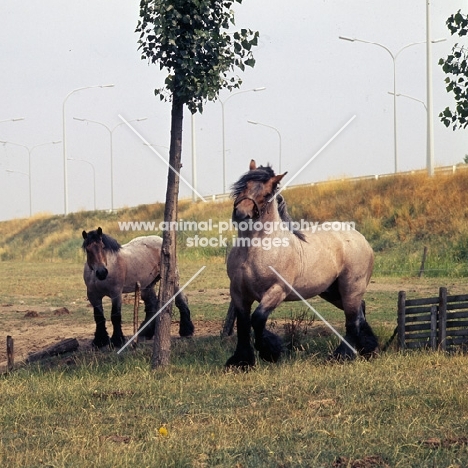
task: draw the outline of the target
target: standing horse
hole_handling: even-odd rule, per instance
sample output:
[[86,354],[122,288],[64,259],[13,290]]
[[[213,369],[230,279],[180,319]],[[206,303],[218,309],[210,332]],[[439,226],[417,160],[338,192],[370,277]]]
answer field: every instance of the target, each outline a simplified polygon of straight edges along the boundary
[[[82,246],[87,256],[83,274],[89,300],[94,309],[94,317],[96,325],[95,337],[92,344],[97,347],[102,347],[109,344],[109,336],[106,328],[102,300],[103,296],[109,296],[112,302],[111,319],[113,327],[113,332],[110,343],[118,348],[126,342],[121,327],[122,293],[131,293],[135,291],[136,282],[139,282],[141,287],[141,297],[145,304],[145,319],[140,327],[141,332],[139,336],[150,338],[154,335],[155,320],[145,326],[158,310],[158,301],[154,288],[156,283],[160,278],[160,258],[162,238],[158,236],[151,236],[137,237],[126,244],[121,245],[113,238],[103,233],[100,227],[96,230],[82,233],[84,241]],[[190,312],[185,295],[181,292],[175,297],[175,302],[180,312],[180,325],[179,332],[180,336],[193,336],[194,328],[190,318]]]
[[[337,231],[318,229],[314,232],[300,232],[285,228],[291,220],[287,212],[283,197],[275,192],[284,174],[276,176],[271,167],[257,167],[253,159],[250,164],[250,170],[233,185],[232,197],[234,198],[233,221],[238,223],[238,237],[228,259],[227,270],[230,281],[231,303],[236,312],[238,341],[234,355],[228,359],[226,365],[247,368],[255,365],[255,355],[250,339],[250,329],[254,330],[255,345],[261,359],[275,363],[280,357],[282,345],[280,337],[265,329],[268,316],[283,301],[300,301],[296,292],[307,299],[318,295],[344,311],[346,322],[346,342],[356,347],[359,353],[369,356],[378,349],[377,339],[365,318],[364,304],[362,299],[371,276],[374,258],[372,249],[364,237],[355,230]],[[354,351],[343,341],[333,353],[336,358],[354,358]],[[260,302],[251,316],[251,307],[254,301]]]

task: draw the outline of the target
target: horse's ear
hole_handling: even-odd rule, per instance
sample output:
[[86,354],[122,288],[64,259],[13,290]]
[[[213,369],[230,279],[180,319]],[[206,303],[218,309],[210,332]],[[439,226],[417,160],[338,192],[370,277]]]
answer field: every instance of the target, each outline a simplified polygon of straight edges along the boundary
[[102,228],[100,227],[98,227],[97,232],[100,237],[102,236]]
[[255,160],[251,159],[253,160],[250,161],[249,170],[251,170],[251,171],[256,169],[257,168]]
[[278,175],[275,176],[271,179],[274,185],[275,183],[275,185],[279,184],[282,179],[287,173],[286,171],[285,173]]
[[85,241],[87,238],[87,234],[85,230],[82,231],[82,236]]

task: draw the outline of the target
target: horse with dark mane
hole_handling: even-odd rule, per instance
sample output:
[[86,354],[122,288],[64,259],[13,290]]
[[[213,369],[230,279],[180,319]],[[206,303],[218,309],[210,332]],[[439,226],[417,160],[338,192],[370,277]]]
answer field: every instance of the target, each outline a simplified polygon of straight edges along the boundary
[[[233,221],[239,223],[253,221],[255,229],[239,229],[238,241],[229,254],[227,270],[230,281],[231,304],[235,311],[237,319],[237,345],[234,355],[228,359],[226,366],[247,368],[255,365],[255,356],[250,337],[251,326],[254,331],[255,345],[260,357],[266,361],[275,362],[280,358],[282,347],[281,339],[265,328],[269,314],[284,301],[295,301],[311,298],[318,295],[344,311],[346,322],[346,335],[334,353],[335,358],[354,358],[356,351],[366,356],[372,355],[378,348],[377,339],[366,320],[363,297],[372,273],[374,256],[372,249],[364,237],[354,229],[338,231],[320,229],[302,232],[291,229],[290,219],[283,196],[277,193],[279,183],[285,174],[276,175],[271,167],[258,167],[252,159],[249,170],[233,185],[232,196],[234,200]],[[275,229],[256,229],[257,224],[266,225]],[[251,307],[255,300],[259,303],[251,316]]]
[[[87,258],[84,268],[84,279],[87,289],[87,296],[94,310],[94,318],[96,325],[95,337],[93,341],[94,346],[101,347],[111,344],[117,347],[123,346],[125,342],[121,324],[122,293],[134,293],[137,281],[141,288],[141,297],[145,304],[145,319],[140,327],[140,336],[150,338],[154,335],[155,320],[151,320],[158,309],[158,302],[155,290],[155,285],[160,279],[160,263],[162,238],[158,236],[143,236],[132,239],[129,243],[121,245],[110,236],[103,233],[100,227],[96,230],[81,233],[84,240],[82,247],[86,253]],[[185,295],[181,292],[175,297],[175,303],[180,312],[180,323],[179,332],[180,336],[193,336],[194,329]],[[102,301],[103,296],[108,296],[112,300],[111,320],[113,327],[113,334],[109,341]]]

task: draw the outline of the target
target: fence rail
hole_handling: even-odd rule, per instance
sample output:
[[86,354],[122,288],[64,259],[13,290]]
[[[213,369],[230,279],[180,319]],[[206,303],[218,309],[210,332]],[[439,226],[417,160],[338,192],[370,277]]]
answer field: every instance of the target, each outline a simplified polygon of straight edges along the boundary
[[447,295],[446,287],[440,287],[439,296],[435,297],[419,299],[406,299],[406,291],[400,291],[398,297],[398,343],[399,349],[407,349],[426,348],[452,351],[461,346],[468,349],[468,310],[468,295]]

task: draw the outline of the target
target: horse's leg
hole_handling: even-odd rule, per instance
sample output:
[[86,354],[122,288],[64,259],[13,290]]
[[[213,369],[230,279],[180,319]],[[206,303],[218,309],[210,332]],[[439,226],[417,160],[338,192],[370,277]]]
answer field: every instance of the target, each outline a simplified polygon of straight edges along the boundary
[[279,336],[269,331],[265,328],[269,314],[284,300],[286,294],[281,286],[277,284],[268,290],[262,299],[259,305],[255,310],[252,316],[252,326],[254,330],[255,338],[255,347],[259,352],[259,356],[264,360],[270,362],[275,362],[279,360],[282,350],[282,341]]
[[[363,293],[354,294],[348,293],[347,288],[340,285],[340,280],[338,279],[326,290],[320,296],[345,312],[346,324],[346,334],[344,338],[356,351],[365,356],[369,356],[375,353],[378,347],[378,340],[367,321],[365,315],[365,303],[362,299]],[[343,340],[332,355],[339,359],[352,359],[356,356],[354,352]],[[358,289],[363,290],[367,289],[365,283]]]
[[237,319],[237,346],[235,352],[227,361],[225,365],[227,367],[236,367],[243,370],[247,370],[255,365],[255,354],[251,342],[250,331],[251,333],[251,323],[250,319],[251,303],[242,303],[237,305],[235,301],[231,301],[231,304],[235,311]]
[[179,292],[175,297],[175,303],[180,312],[180,316],[179,335],[182,337],[188,337],[193,336],[195,329],[190,317],[190,310],[188,306],[188,302],[187,298],[183,292],[180,292],[178,287],[176,287],[175,293]]
[[153,337],[155,329],[155,320],[153,319],[154,315],[158,310],[158,299],[153,285],[147,288],[141,290],[141,297],[145,304],[145,319],[141,324],[139,328],[139,336],[147,339],[151,339]]
[[98,304],[93,306],[94,318],[96,326],[95,335],[93,342],[92,341],[93,346],[100,348],[106,346],[110,344],[109,336],[106,327],[106,322],[103,310],[102,301],[101,299]]
[[[343,305],[346,321],[346,331],[345,340],[355,348],[362,355],[368,357],[376,353],[378,349],[378,341],[372,329],[366,320],[365,313],[365,305],[361,295],[352,300],[343,299]],[[334,352],[334,357],[341,359],[351,359],[355,357],[355,354],[346,343],[342,342]]]
[[357,340],[358,350],[360,354],[366,357],[370,357],[374,355],[378,352],[378,340],[370,325],[368,323],[365,316],[365,302],[363,299],[361,302],[361,310],[364,320],[361,322]]
[[122,305],[122,295],[118,294],[110,300],[112,300],[111,321],[113,325],[113,333],[111,339],[111,343],[116,347],[122,347],[125,343],[125,338],[123,334],[121,323],[122,323],[121,309]]
[[[356,342],[358,326],[357,327],[355,317],[359,315],[359,311],[355,312],[350,312],[350,308],[346,308],[348,312],[345,312],[346,320],[346,334],[344,339],[333,353],[333,357],[337,359],[352,359],[356,356],[353,350],[356,348]],[[321,297],[338,308],[344,311],[344,307],[338,281],[336,280],[323,292],[319,296]],[[353,349],[351,349],[349,345],[351,345]]]

